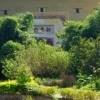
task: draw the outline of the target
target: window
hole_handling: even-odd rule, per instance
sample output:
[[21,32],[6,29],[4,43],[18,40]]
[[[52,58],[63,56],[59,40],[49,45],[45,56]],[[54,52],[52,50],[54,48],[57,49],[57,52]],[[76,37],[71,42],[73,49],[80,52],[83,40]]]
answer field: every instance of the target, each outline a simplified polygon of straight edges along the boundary
[[7,10],[4,10],[4,15],[7,15]]
[[80,13],[80,9],[78,8],[76,8],[76,13]]
[[10,10],[0,10],[2,11],[4,15],[8,15],[8,11]]
[[45,12],[45,8],[41,7],[43,8],[39,8],[39,12]]
[[80,9],[83,9],[81,8],[74,8],[76,12],[76,13],[80,13]]

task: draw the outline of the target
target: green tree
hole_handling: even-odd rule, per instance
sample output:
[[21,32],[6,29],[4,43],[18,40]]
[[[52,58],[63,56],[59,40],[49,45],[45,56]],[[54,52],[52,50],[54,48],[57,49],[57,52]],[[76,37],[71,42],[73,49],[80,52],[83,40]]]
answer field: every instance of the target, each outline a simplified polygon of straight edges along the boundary
[[58,77],[64,72],[65,72],[68,62],[68,55],[69,57],[68,53],[61,50],[57,50],[57,49],[49,45],[44,44],[46,43],[40,42],[36,45],[38,46],[33,48],[32,46],[31,48],[31,46],[20,52],[20,56],[22,60],[21,63],[27,63],[28,66],[31,67],[31,70],[34,76],[45,77]]
[[63,35],[63,39],[62,37],[63,41],[62,46],[65,50],[69,50],[71,47],[71,45],[78,45],[80,37],[79,39],[80,35],[81,36],[83,29],[83,23],[81,22],[70,21],[66,21],[65,23],[65,27],[64,31],[65,31]]
[[78,45],[80,41],[79,37],[83,37],[96,39],[100,34],[100,8],[98,7],[91,15],[87,16],[85,20],[80,22],[81,21],[66,21],[65,24],[65,30],[64,28],[65,33],[63,35],[63,39],[62,37],[63,41],[62,46],[65,50],[69,50],[70,49],[72,45]]
[[12,17],[6,17],[8,18],[4,17],[6,18],[4,19],[0,28],[0,47],[5,43],[10,40],[12,40],[16,41],[17,37],[17,33],[18,23],[16,19]]
[[30,81],[30,78],[32,75],[31,67],[26,65],[28,64],[24,62],[23,61],[21,58],[17,57],[15,60],[11,59],[7,59],[3,60],[2,64],[3,62],[3,68],[2,73],[9,79],[17,79],[19,83],[23,83],[27,81],[27,82]]
[[100,8],[98,7],[91,15],[87,16],[87,17],[84,22],[85,26],[84,31],[83,29],[82,37],[87,37],[88,38],[93,37],[91,38],[96,39],[100,34]]
[[89,75],[93,74],[94,76],[99,77],[100,75],[99,76],[100,70],[100,39],[98,38],[95,40],[91,39],[93,38],[90,39],[82,38],[79,44],[80,45],[74,46],[72,46],[69,52],[71,54],[69,62],[69,66],[67,67],[68,69],[66,70],[67,72],[68,73],[77,75],[79,73]]
[[100,78],[100,36],[96,39],[94,45],[95,43],[94,52],[92,54],[90,60],[89,58],[89,62],[93,70],[92,70],[94,75],[99,78]]
[[1,47],[0,54],[3,60],[4,57],[4,59],[7,58],[5,59],[12,58],[14,59],[18,54],[20,50],[21,51],[25,49],[25,46],[17,42],[14,42],[10,40],[7,42]]
[[23,14],[19,14],[21,15],[17,17],[20,19],[18,19],[21,27],[20,29],[23,31],[31,31],[29,30],[33,29],[34,22],[33,18],[33,14],[28,12],[27,12]]
[[78,43],[80,44],[76,46],[72,46],[70,50],[71,55],[68,69],[69,70],[68,73],[75,74],[81,73],[88,74],[93,74],[93,69],[92,68],[91,61],[89,60],[93,59],[91,57],[94,51],[95,47],[94,40],[92,39],[87,39],[89,40],[85,39],[81,39],[80,43]]
[[29,66],[26,66],[25,64],[21,64],[23,65],[20,65],[17,71],[17,73],[18,73],[16,78],[18,82],[18,83],[23,84],[27,82],[30,82],[31,80],[32,74]]
[[[4,70],[7,69],[7,66],[10,68],[9,65],[10,67],[11,61],[13,66],[14,64],[13,65],[13,60],[14,60],[19,57],[21,57],[17,55],[20,55],[21,49],[22,51],[29,46],[35,47],[36,45],[36,40],[33,33],[33,16],[32,14],[28,12],[29,13],[19,14],[14,16],[10,16],[0,17],[0,74],[2,71],[2,66],[4,69]],[[16,62],[17,64],[18,60],[18,58]],[[5,66],[6,66],[5,69],[4,67]],[[6,71],[4,72],[6,73]],[[4,75],[6,76],[8,75]],[[7,63],[8,62],[10,63]],[[17,65],[16,66],[17,68]]]
[[18,42],[22,44],[27,45],[32,44],[32,42],[36,42],[35,41],[33,33],[33,15],[30,13],[24,13],[26,14],[21,14],[14,16],[7,16],[3,18],[2,17],[0,18],[4,20],[2,22],[1,20],[0,35],[0,46],[1,48],[3,44],[10,40],[15,41],[13,42]]

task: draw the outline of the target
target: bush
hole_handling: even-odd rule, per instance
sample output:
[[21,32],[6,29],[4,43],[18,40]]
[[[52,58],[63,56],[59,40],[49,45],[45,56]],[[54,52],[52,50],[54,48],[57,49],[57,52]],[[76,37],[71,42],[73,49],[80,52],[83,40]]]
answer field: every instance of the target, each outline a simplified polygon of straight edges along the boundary
[[27,83],[23,85],[24,84],[18,84],[17,81],[12,81],[8,80],[10,81],[0,82],[0,94],[6,94],[4,93],[9,94],[16,94],[14,93],[18,92],[22,94],[34,96],[35,96],[39,95],[37,96],[48,97],[53,97],[56,93],[59,94],[57,93],[61,94],[64,99],[73,100],[99,100],[100,98],[100,92],[89,90],[87,90],[77,89],[73,87],[74,88],[62,88],[58,89],[57,87],[41,86],[39,86],[34,82],[36,81],[27,82]]
[[61,87],[73,87],[71,86],[75,85],[76,79],[75,81],[75,77],[72,75],[64,75],[66,74],[62,75],[62,80],[60,86]]
[[8,93],[12,93],[10,94],[15,93],[18,91],[18,85],[16,81],[6,81],[4,82],[0,82],[0,94]]
[[45,96],[46,97],[54,95],[57,89],[57,87],[51,87],[45,86],[41,86],[39,89],[39,93],[41,96]]
[[91,90],[81,90],[80,88],[80,90],[73,88],[62,88],[64,89],[60,89],[62,90],[60,91],[62,96],[66,98],[69,98],[73,100],[73,99],[78,100],[98,100],[96,98],[100,98],[100,97],[98,97],[99,93]]
[[85,75],[84,73],[84,75],[80,73],[77,75],[77,80],[76,84],[77,88],[80,88],[85,86],[86,85],[91,84],[91,88],[92,90],[92,85],[94,82],[93,76],[91,75]]
[[93,91],[89,90],[85,90],[83,93],[84,97],[84,99],[89,100],[94,100],[96,93]]
[[27,82],[30,82],[31,80],[31,78],[30,78],[32,75],[30,70],[28,66],[24,65],[21,65],[18,70],[18,74],[16,80],[17,78],[18,83],[23,85],[24,84]]
[[96,90],[100,90],[100,79],[96,79],[98,80],[95,80],[94,85],[95,83],[95,88]]
[[65,98],[70,98],[68,99],[73,98],[74,98],[75,91],[73,90],[75,89],[68,88],[64,88],[60,90],[61,95]]

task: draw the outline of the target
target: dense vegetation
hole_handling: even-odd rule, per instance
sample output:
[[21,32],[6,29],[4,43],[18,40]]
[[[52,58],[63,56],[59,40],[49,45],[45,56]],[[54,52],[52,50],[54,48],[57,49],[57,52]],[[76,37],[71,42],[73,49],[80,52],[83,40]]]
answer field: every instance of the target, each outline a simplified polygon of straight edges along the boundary
[[[100,90],[100,59],[100,9],[98,8],[92,13],[94,14],[90,15],[83,21],[75,22],[77,21],[66,21],[65,24],[65,28],[63,33],[61,34],[56,34],[63,40],[62,47],[53,47],[49,45],[46,44],[45,40],[37,42],[36,38],[33,32],[33,27],[34,27],[33,23],[34,19],[33,15],[31,13],[19,14],[14,16],[10,16],[0,17],[0,77],[2,74],[1,80],[6,79],[12,79],[18,81],[11,85],[12,86],[19,87],[20,85],[26,88],[26,83],[31,81],[30,77],[35,77],[35,79],[34,79],[38,84],[54,86],[63,87],[69,87],[75,85],[76,89],[77,88],[85,89]],[[42,81],[45,78],[52,78],[61,79],[59,80],[52,80],[54,81],[49,80],[47,83]],[[66,92],[63,94],[65,90],[61,93],[66,96]],[[1,88],[0,92],[7,90],[1,90],[4,88]],[[5,86],[1,84],[0,87],[5,87]],[[30,87],[29,85],[28,90]],[[8,88],[11,89],[13,88]]]
[[24,13],[26,14],[22,14],[14,16],[9,16],[1,17],[0,34],[0,62],[1,74],[3,74],[6,78],[11,79],[16,79],[17,76],[19,71],[20,67],[23,66],[30,72],[27,73],[32,73],[30,74],[34,76],[47,77],[59,77],[61,73],[62,73],[66,70],[68,63],[68,59],[65,59],[68,57],[68,53],[60,49],[52,47],[53,46],[46,45],[45,41],[43,42],[37,42],[35,37],[33,33],[33,15],[30,13]]
[[[81,84],[82,86],[88,84],[90,88],[91,87],[95,87],[99,89],[100,89],[100,79],[99,81],[100,75],[100,9],[99,7],[93,12],[94,13],[90,15],[83,21],[77,21],[79,22],[71,21],[66,21],[65,24],[65,28],[64,32],[61,36],[62,40],[63,38],[62,48],[66,51],[71,55],[70,58],[68,65],[68,69],[67,72],[71,73],[69,74],[74,74],[76,75],[78,79],[76,83],[79,83],[78,86]],[[90,84],[94,84],[94,86],[92,85]]]

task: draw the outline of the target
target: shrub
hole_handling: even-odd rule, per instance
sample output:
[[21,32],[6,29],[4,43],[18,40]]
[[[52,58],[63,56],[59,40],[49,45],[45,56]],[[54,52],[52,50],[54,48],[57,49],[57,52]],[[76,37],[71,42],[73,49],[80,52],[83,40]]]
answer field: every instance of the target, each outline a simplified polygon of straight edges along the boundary
[[25,85],[29,85],[34,87],[38,87],[39,86],[38,83],[37,83],[33,80],[29,81],[31,82],[26,82]]
[[32,73],[36,76],[43,78],[44,77],[56,78],[60,76],[61,74],[61,73],[65,72],[67,67],[68,61],[68,53],[63,51],[59,51],[55,49],[56,48],[50,46],[43,43],[38,43],[38,44],[37,48],[33,49],[28,49],[27,53],[29,58],[29,62],[31,65],[32,69]]
[[17,80],[19,84],[25,84],[26,82],[30,82],[32,80],[30,79],[31,75],[32,75],[30,70],[28,66],[24,65],[21,65],[18,70]]
[[8,80],[10,81],[0,82],[0,94],[7,93],[12,93],[10,94],[15,93],[18,91],[18,85],[16,81],[12,81]]
[[50,96],[54,95],[55,91],[56,93],[57,87],[46,87],[48,86],[44,87],[46,86],[41,86],[39,89],[39,94],[46,97],[49,96]]
[[27,96],[23,96],[25,97],[21,100],[35,100],[31,97],[33,96],[28,95]]
[[84,100],[84,96],[83,93],[84,90],[75,90],[75,99],[78,100]]
[[75,89],[69,88],[62,88],[60,92],[63,97],[66,98],[74,98],[75,91],[73,90]]
[[94,85],[95,83],[95,88],[96,90],[100,90],[100,79],[96,79],[98,80],[95,80]]
[[76,81],[74,76],[72,75],[67,75],[63,74],[62,76],[62,80],[60,86],[63,87],[70,87],[74,85],[75,85],[75,83]]
[[95,96],[95,100],[99,100],[100,98],[100,92],[97,92]]
[[96,93],[93,91],[89,90],[85,90],[84,92],[83,90],[84,99],[89,100],[94,100]]
[[98,100],[95,98],[99,98],[100,100],[100,94],[97,92],[90,90],[80,90],[82,89],[78,90],[80,89],[70,88],[64,88],[60,90],[60,92],[63,97],[68,99],[69,100],[68,98],[69,98],[73,100]]
[[92,84],[94,83],[94,80],[92,75],[88,75],[79,73],[77,76],[78,79],[77,80],[76,84],[77,88],[78,88],[85,87],[83,86],[90,84],[88,85],[92,85],[90,87],[92,88],[93,87]]
[[34,80],[30,80],[32,81],[25,83],[25,87],[28,94],[30,94],[34,96],[36,95],[40,95],[39,94],[38,90],[39,86]]
[[27,86],[27,89],[28,93],[34,96],[39,95],[38,88],[38,87]]

